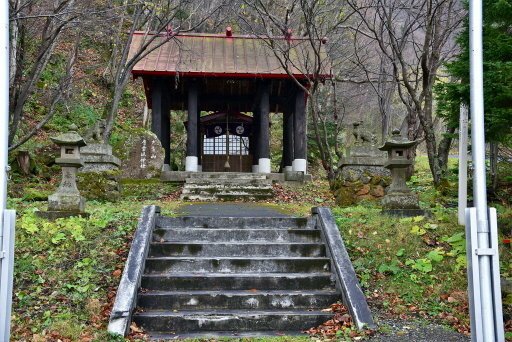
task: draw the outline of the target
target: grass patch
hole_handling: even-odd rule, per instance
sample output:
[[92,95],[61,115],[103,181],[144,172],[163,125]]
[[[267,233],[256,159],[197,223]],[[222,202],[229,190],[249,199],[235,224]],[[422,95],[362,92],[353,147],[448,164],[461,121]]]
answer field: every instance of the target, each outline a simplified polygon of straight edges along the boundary
[[[46,210],[47,202],[36,200],[37,192],[55,189],[55,182],[38,183],[36,178],[29,178],[32,183],[19,180],[24,189],[34,189],[34,193],[24,193],[21,187],[12,187],[8,206],[16,209],[18,214],[17,226],[12,340],[24,341],[125,341],[120,337],[111,336],[105,331],[119,279],[142,206],[150,204],[160,205],[163,214],[173,216],[179,207],[188,204],[177,199],[178,186],[153,180],[123,182],[122,198],[116,203],[87,201],[87,211],[91,213],[91,219],[71,218],[48,222],[36,217],[34,210]],[[419,194],[422,206],[432,212],[432,218],[419,217],[405,219],[383,216],[378,202],[365,202],[357,206],[346,208],[332,208],[358,277],[372,307],[393,317],[435,319],[466,333],[468,323],[466,286],[464,228],[457,224],[456,209],[449,204],[455,202],[456,182],[452,180],[443,194],[432,187],[426,158],[419,158],[415,174],[409,184]],[[299,187],[283,187],[274,199],[259,203],[280,212],[301,216],[309,215],[312,206],[333,204],[326,180],[317,179],[312,183]],[[512,225],[512,210],[508,204],[498,205],[500,230],[505,234]],[[502,276],[512,278],[512,254],[510,246],[501,246]],[[309,337],[254,338],[223,339],[237,341],[307,341]],[[510,312],[511,304],[505,305],[505,312]],[[382,326],[381,333],[390,328]]]

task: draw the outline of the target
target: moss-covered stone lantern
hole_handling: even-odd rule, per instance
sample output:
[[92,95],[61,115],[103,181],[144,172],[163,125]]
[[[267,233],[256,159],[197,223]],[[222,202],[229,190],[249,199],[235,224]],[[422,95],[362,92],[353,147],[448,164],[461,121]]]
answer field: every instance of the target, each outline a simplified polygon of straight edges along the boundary
[[392,131],[392,136],[379,150],[387,152],[388,158],[384,165],[387,168],[391,171],[391,183],[386,194],[382,200],[383,212],[394,215],[403,216],[414,216],[423,215],[424,211],[420,210],[418,196],[410,191],[406,183],[406,169],[414,162],[408,158],[407,150],[417,145],[417,141],[411,141],[406,138],[402,137],[399,130],[396,129]]
[[50,219],[55,219],[63,217],[76,216],[89,216],[85,211],[85,198],[81,196],[76,184],[76,175],[79,168],[83,166],[83,162],[80,153],[80,147],[87,145],[84,140],[76,131],[76,126],[72,125],[69,132],[60,135],[56,137],[49,138],[61,148],[60,158],[56,158],[56,164],[62,166],[62,177],[61,182],[57,191],[48,197],[48,212],[39,212],[40,216]]

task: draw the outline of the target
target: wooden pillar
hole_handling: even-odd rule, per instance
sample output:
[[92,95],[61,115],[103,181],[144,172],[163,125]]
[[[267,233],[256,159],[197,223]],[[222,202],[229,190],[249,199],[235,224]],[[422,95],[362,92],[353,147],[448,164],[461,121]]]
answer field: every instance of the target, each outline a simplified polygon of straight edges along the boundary
[[198,172],[202,172],[202,157],[203,141],[203,137],[201,123],[200,119],[201,113],[200,109],[199,111],[198,109],[197,116],[197,130],[198,158]]
[[293,139],[294,145],[294,159],[292,163],[292,170],[307,173],[307,128],[306,105],[305,90],[298,88],[295,96],[295,102],[293,126],[294,135]]
[[259,172],[258,168],[259,158],[259,154],[258,156],[259,151],[257,146],[259,145],[259,108],[258,108],[253,111],[253,117],[252,136],[251,145],[253,145],[252,154],[253,158],[252,167],[252,171],[253,173],[257,173]]
[[163,148],[164,146],[165,153],[163,171],[171,171],[170,165],[171,161],[170,160],[171,156],[170,151],[171,136],[170,125],[170,91],[169,82],[164,83],[162,98],[162,115],[161,119],[162,131],[161,129],[162,135],[161,141]]
[[187,136],[187,143],[186,150],[187,148],[186,161],[186,171],[197,172],[198,170],[198,91],[196,83],[192,81],[189,85],[188,90],[188,113]]
[[283,151],[282,155],[283,161],[282,165],[283,167],[283,171],[292,171],[292,165],[294,157],[293,134],[293,111],[289,108],[285,108],[283,112]]
[[162,84],[161,79],[155,78],[152,82],[151,96],[152,98],[152,113],[151,130],[157,137],[161,141],[162,134],[161,131],[162,106]]
[[170,97],[168,83],[166,79],[158,78],[153,79],[152,94],[152,120],[151,129],[160,141],[165,151],[164,160],[163,171],[170,171]]
[[261,95],[259,105],[259,117],[258,119],[259,123],[258,127],[259,135],[259,139],[258,144],[256,147],[258,150],[258,173],[271,173],[270,154],[270,145],[269,122],[269,118],[270,104],[269,100],[270,92],[270,84],[266,82],[261,84]]

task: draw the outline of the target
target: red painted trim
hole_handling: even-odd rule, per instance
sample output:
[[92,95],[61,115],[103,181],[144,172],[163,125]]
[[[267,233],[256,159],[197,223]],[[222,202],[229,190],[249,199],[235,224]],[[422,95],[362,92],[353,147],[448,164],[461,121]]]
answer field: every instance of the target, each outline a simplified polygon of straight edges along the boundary
[[[164,71],[133,70],[132,73],[134,78],[141,76],[147,75],[158,76],[174,76],[178,75],[181,77],[201,77],[208,78],[206,77],[229,78],[257,78],[268,79],[290,79],[291,77],[287,74],[272,74],[250,73],[229,73],[207,72],[186,72]],[[296,74],[292,76],[302,80],[308,78],[306,75],[300,74]],[[327,74],[317,75],[321,79],[330,79],[332,75]],[[309,78],[312,78],[311,74]]]
[[[253,39],[259,39],[263,40],[268,39],[275,39],[293,41],[308,41],[308,38],[295,37],[287,38],[283,36],[267,36],[247,35],[233,34],[229,37],[224,34],[219,34],[197,33],[178,33],[172,37],[194,37],[217,38],[230,38]],[[158,34],[154,33],[147,33],[143,31],[135,31],[132,35],[155,35],[168,37],[166,32],[162,32]],[[319,41],[323,41],[323,39],[319,39]]]

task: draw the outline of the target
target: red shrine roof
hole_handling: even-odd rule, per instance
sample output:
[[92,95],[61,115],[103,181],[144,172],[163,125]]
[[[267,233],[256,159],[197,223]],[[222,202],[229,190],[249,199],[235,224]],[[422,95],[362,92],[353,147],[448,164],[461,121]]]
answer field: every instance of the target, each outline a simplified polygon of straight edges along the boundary
[[[323,67],[319,74],[315,76],[309,68],[315,55],[310,40],[292,37],[260,37],[249,35],[235,35],[228,29],[225,34],[188,33],[178,34],[151,52],[136,64],[132,71],[133,76],[158,75],[198,77],[253,78],[290,78],[286,71],[269,46],[271,42],[280,47],[286,47],[285,41],[289,44],[290,70],[295,78],[319,77],[323,79],[332,78],[331,67],[325,48],[325,40],[316,42],[319,48]],[[131,43],[129,54],[130,58],[148,36],[143,32],[136,32]],[[168,38],[166,33],[161,33],[151,44],[149,49],[161,43]]]

